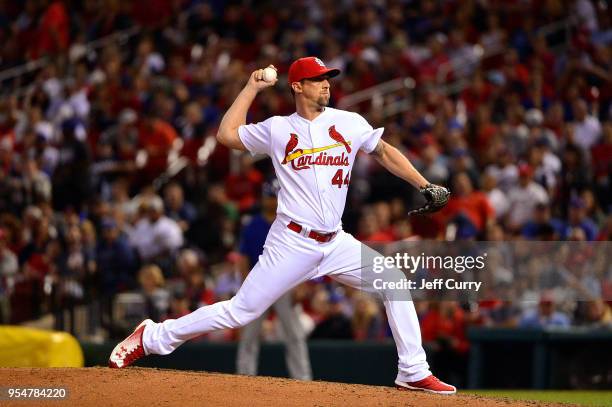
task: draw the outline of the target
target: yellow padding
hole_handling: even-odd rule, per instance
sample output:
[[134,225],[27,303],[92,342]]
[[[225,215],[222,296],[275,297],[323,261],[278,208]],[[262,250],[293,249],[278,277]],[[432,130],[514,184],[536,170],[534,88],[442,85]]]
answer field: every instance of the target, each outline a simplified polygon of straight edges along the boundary
[[79,343],[73,336],[65,332],[49,331],[13,326],[0,326],[0,367],[83,367],[84,363],[83,353]]

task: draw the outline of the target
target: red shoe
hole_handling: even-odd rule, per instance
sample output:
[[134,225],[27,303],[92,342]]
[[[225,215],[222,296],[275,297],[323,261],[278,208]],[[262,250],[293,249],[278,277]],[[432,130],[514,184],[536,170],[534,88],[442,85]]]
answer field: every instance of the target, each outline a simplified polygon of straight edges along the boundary
[[402,382],[398,380],[395,380],[396,388],[403,390],[415,390],[428,392],[432,393],[448,395],[455,394],[457,390],[456,387],[445,383],[441,381],[436,377],[431,375],[423,379],[415,382]]
[[147,324],[154,321],[147,319],[139,324],[131,334],[114,348],[109,359],[109,368],[123,368],[132,364],[145,355],[142,339],[144,330]]

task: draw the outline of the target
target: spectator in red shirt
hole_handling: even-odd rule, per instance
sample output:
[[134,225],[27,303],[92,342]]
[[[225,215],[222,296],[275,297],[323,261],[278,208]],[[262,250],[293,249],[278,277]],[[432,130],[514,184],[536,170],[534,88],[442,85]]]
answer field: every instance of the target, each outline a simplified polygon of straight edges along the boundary
[[480,191],[475,190],[469,177],[464,171],[456,175],[453,181],[452,195],[447,206],[437,213],[434,217],[440,228],[452,222],[457,224],[457,238],[471,238],[484,232],[487,226],[495,220],[495,212],[488,200],[485,194]]
[[456,302],[450,301],[443,301],[439,302],[431,302],[428,311],[423,317],[420,323],[421,325],[422,340],[430,361],[443,380],[454,380],[460,382],[465,378],[465,372],[467,365],[467,356],[469,344],[466,338],[466,315]]
[[554,70],[556,62],[555,56],[549,49],[546,38],[545,36],[539,35],[534,37],[532,41],[533,55],[529,58],[528,65],[531,70],[533,70],[537,64],[541,64],[544,71],[544,77],[549,78],[553,78],[555,74]]
[[611,188],[610,181],[610,173],[612,173],[612,122],[606,122],[603,127],[603,136],[601,142],[595,145],[591,149],[591,162],[593,166],[593,171],[598,194],[601,200],[602,206],[606,207],[611,204],[610,195]]
[[178,275],[184,282],[185,288],[182,294],[188,301],[188,308],[189,312],[194,310],[204,305],[212,304],[216,301],[214,291],[210,288],[206,286],[205,271],[203,261],[200,255],[195,251],[191,249],[184,249],[177,258],[176,265]]
[[492,93],[492,87],[489,83],[485,81],[481,73],[476,73],[470,86],[461,92],[460,99],[465,105],[468,114],[473,115],[479,106],[489,101]]
[[263,181],[263,174],[253,166],[252,158],[245,153],[241,158],[239,173],[229,174],[225,181],[225,186],[228,197],[238,205],[240,211],[248,211],[257,201],[257,195],[261,188]]
[[10,171],[13,165],[13,144],[10,138],[6,137],[0,139],[0,177],[5,178]]
[[40,21],[38,35],[38,41],[32,56],[38,58],[47,55],[54,55],[66,51],[69,45],[70,38],[69,35],[69,17],[64,4],[62,0],[51,1],[48,5]]
[[366,210],[360,221],[359,228],[359,232],[356,238],[361,241],[378,242],[391,242],[395,240],[392,229],[382,229],[379,218],[373,208],[368,209],[370,210]]
[[[428,44],[430,57],[423,61],[419,69],[419,79],[424,82],[436,82],[439,75],[443,75],[441,79],[446,80],[451,74],[450,60],[444,49],[444,45],[447,41],[446,35],[439,33],[430,37]],[[442,68],[447,72],[441,72]]]
[[498,134],[498,127],[491,121],[491,108],[486,104],[482,104],[477,109],[474,124],[474,135],[473,146],[478,154],[482,162],[485,157],[493,160],[494,157],[486,157],[487,153],[491,155],[491,146],[495,136]]
[[502,69],[507,82],[512,90],[522,90],[526,89],[530,79],[530,75],[528,69],[520,62],[518,53],[516,49],[510,48],[505,55],[505,63]]
[[453,301],[431,302],[428,312],[424,316],[421,322],[422,341],[435,350],[441,350],[444,348],[460,353],[466,353],[470,347],[465,334],[466,327],[465,312]]
[[179,137],[173,127],[168,123],[153,116],[147,115],[139,129],[139,144],[147,152],[147,160],[144,169],[145,178],[150,181],[159,175],[166,169],[168,162],[168,154],[173,146],[174,141]]
[[[600,229],[597,239],[599,241],[607,241],[612,240],[612,215],[609,215],[606,220],[602,229]],[[612,294],[612,281],[610,281],[606,283],[610,289],[610,293]],[[611,298],[609,297],[605,297],[605,295],[604,294],[604,298]]]
[[558,139],[561,139],[564,135],[565,126],[563,104],[559,102],[555,102],[550,106],[546,112],[546,116],[544,124],[544,127],[550,130],[555,134]]
[[170,306],[168,316],[166,319],[177,319],[190,313],[191,311],[189,307],[189,299],[185,297],[182,293],[174,293],[170,301]]

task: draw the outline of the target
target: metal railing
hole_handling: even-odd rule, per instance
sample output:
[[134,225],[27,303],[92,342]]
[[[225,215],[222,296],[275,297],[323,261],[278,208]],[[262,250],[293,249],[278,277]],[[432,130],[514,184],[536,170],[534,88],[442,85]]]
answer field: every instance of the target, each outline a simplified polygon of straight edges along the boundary
[[[471,63],[476,67],[485,59],[499,55],[503,52],[503,48],[497,49],[488,50],[484,48],[479,44],[476,44],[472,47],[475,60]],[[438,70],[436,78],[436,82],[439,84],[445,83],[448,76],[451,72],[456,71],[456,61],[450,60],[442,64],[441,64]],[[467,67],[463,67],[463,72],[469,72],[463,76],[467,76],[470,74],[470,70],[464,69]]]
[[49,61],[48,57],[43,57],[36,60],[27,62],[25,64],[10,68],[0,71],[0,83],[9,80],[14,79],[18,77],[34,71],[39,69],[47,65]]
[[372,103],[378,107],[383,103],[381,99],[384,96],[390,93],[405,89],[413,89],[416,83],[412,77],[404,77],[402,78],[397,78],[354,93],[346,96],[339,100],[338,104],[338,108],[343,109],[347,109],[353,106],[368,100],[372,100]]
[[567,47],[571,40],[571,31],[579,22],[578,16],[573,15],[565,19],[551,23],[538,29],[537,31],[537,35],[547,38],[556,33],[563,30],[564,42],[556,47],[552,47],[551,50],[552,52],[557,53],[564,51]]
[[[0,84],[23,76],[46,67],[52,60],[52,58],[45,56],[18,66],[6,69],[0,72]],[[131,28],[116,32],[101,38],[89,42],[84,45],[85,49],[85,54],[107,46],[108,45],[114,43],[122,44],[128,41],[133,36],[137,34],[141,31],[141,27],[137,26]],[[22,89],[18,89],[17,92],[19,94]]]

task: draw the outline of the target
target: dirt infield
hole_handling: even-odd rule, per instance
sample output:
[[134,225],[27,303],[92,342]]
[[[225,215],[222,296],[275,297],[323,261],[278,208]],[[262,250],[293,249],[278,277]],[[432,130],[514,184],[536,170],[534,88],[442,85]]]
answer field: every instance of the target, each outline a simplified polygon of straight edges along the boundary
[[122,370],[113,370],[106,368],[0,368],[0,387],[64,387],[68,389],[68,399],[64,401],[23,401],[7,402],[1,399],[0,406],[76,406],[80,407],[133,406],[181,406],[394,406],[505,406],[534,406],[551,404],[531,402],[518,402],[466,395],[448,396],[431,395],[409,391],[400,391],[393,388],[325,382],[306,382],[270,377],[252,377],[222,374],[138,368],[130,368]]

